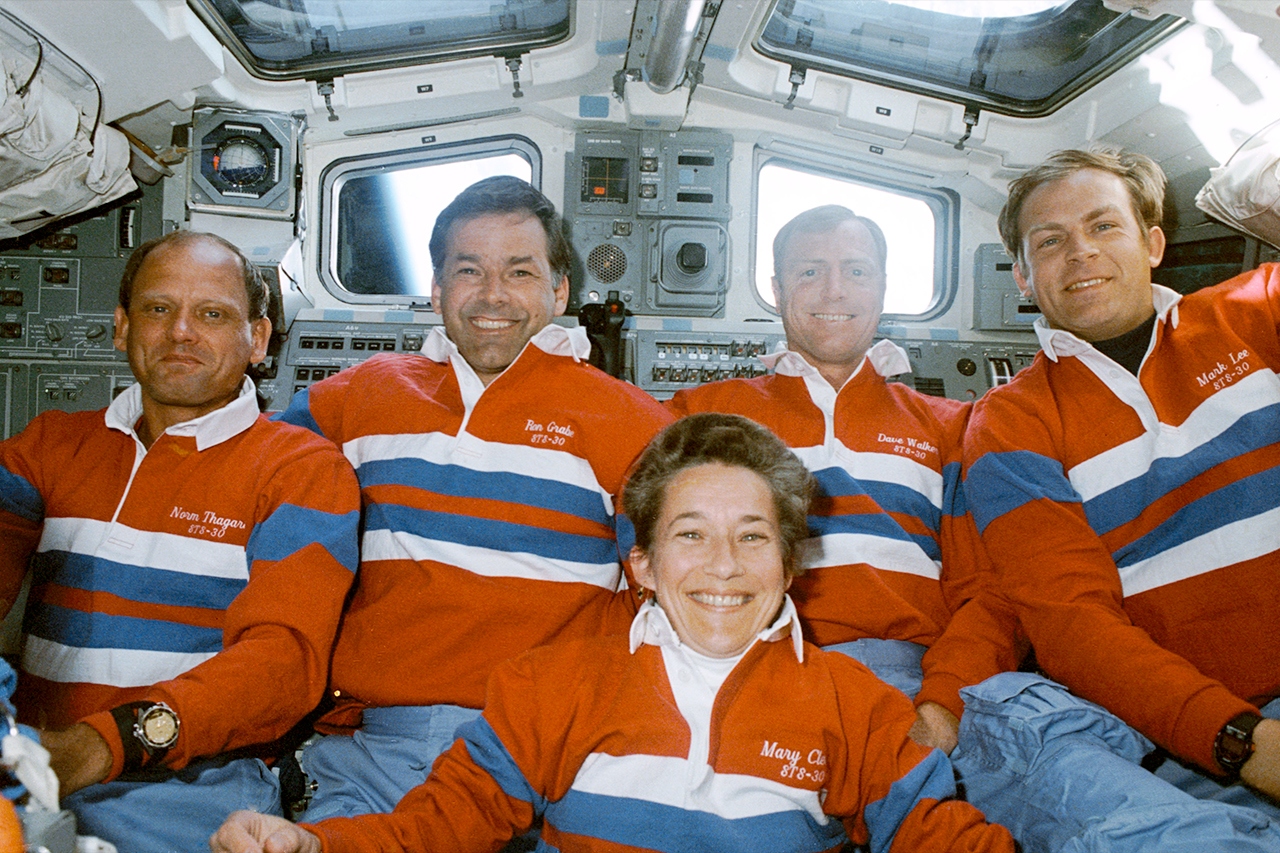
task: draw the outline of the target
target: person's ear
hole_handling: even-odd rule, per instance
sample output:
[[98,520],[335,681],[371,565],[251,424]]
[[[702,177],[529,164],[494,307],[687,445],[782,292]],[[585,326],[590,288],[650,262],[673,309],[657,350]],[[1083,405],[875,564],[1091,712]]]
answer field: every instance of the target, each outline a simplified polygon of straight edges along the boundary
[[1166,245],[1166,238],[1162,229],[1158,226],[1154,226],[1149,229],[1148,236],[1149,261],[1152,268],[1158,267],[1162,260]]
[[1020,261],[1015,261],[1012,267],[1013,275],[1017,286],[1023,298],[1035,298],[1030,284],[1025,275]]
[[120,306],[116,306],[114,314],[114,327],[113,344],[115,349],[127,353],[128,321],[127,312]]
[[629,553],[629,562],[634,576],[643,588],[656,593],[656,579],[653,573],[648,554],[637,546],[633,546]]
[[252,343],[251,364],[259,364],[265,359],[270,338],[272,326],[271,321],[265,317],[251,322],[251,337]]

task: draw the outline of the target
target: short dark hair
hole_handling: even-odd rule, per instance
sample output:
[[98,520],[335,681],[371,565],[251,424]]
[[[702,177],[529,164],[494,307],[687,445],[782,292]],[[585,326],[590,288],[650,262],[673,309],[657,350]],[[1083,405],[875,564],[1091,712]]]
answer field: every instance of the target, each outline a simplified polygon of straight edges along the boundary
[[870,218],[858,215],[843,205],[825,205],[802,212],[783,225],[774,238],[772,246],[775,278],[781,281],[786,248],[796,233],[824,233],[834,229],[845,221],[859,222],[867,228],[875,245],[877,260],[882,275],[886,273],[887,255],[887,242],[881,227]]
[[228,250],[238,261],[243,279],[248,306],[248,318],[251,322],[268,317],[269,299],[268,289],[257,267],[241,252],[239,248],[222,237],[209,233],[179,230],[143,243],[131,255],[126,263],[119,290],[118,304],[127,313],[130,307],[133,286],[143,262],[153,251],[163,246],[184,244],[199,241],[212,242]]
[[572,248],[566,235],[563,221],[548,198],[528,182],[513,176],[486,177],[464,189],[437,217],[430,239],[429,248],[434,270],[438,275],[447,260],[447,246],[450,230],[455,223],[490,214],[524,213],[536,217],[542,225],[547,239],[548,261],[557,280],[569,274],[572,266]]
[[788,575],[795,576],[804,571],[797,558],[799,546],[808,536],[807,514],[814,487],[813,477],[804,465],[786,445],[765,427],[740,415],[706,412],[688,416],[667,427],[654,438],[636,463],[623,491],[623,508],[635,528],[636,545],[643,551],[650,551],[654,529],[660,516],[669,484],[682,470],[708,463],[744,468],[759,475],[770,488],[781,535],[784,567]]
[[1123,181],[1128,192],[1135,217],[1144,227],[1144,240],[1150,228],[1160,226],[1163,220],[1163,207],[1166,179],[1162,169],[1155,161],[1145,155],[1116,147],[1098,145],[1085,149],[1067,149],[1054,152],[1044,161],[1010,182],[1007,201],[999,214],[998,227],[1006,252],[1020,264],[1025,260],[1022,255],[1020,213],[1028,196],[1041,185],[1061,180],[1079,171],[1092,168],[1114,174]]

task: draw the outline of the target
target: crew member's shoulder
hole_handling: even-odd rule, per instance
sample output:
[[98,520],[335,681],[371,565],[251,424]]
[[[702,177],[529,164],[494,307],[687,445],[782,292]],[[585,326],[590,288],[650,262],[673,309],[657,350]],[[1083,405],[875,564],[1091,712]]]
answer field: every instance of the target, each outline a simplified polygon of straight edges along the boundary
[[749,406],[752,401],[764,400],[770,397],[776,389],[778,377],[771,375],[749,378],[732,378],[707,383],[678,391],[673,397],[669,408],[682,415],[703,412],[734,411],[743,406]]
[[132,439],[123,432],[106,427],[106,409],[88,411],[70,412],[51,410],[39,414],[19,433],[9,440],[18,440],[46,445],[78,446],[107,439],[113,439],[132,445]]
[[243,445],[236,450],[251,454],[261,464],[269,462],[280,464],[311,456],[318,462],[325,457],[345,458],[335,444],[325,437],[307,428],[283,421],[270,419],[266,414],[259,414],[252,427],[230,441]]

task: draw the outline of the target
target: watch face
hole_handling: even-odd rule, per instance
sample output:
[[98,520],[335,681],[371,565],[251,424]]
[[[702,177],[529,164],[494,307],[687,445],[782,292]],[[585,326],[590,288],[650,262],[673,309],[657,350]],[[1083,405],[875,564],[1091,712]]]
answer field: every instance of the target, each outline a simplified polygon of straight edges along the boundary
[[144,738],[154,747],[169,747],[176,741],[178,730],[178,721],[175,713],[166,707],[154,706],[144,713],[141,723]]

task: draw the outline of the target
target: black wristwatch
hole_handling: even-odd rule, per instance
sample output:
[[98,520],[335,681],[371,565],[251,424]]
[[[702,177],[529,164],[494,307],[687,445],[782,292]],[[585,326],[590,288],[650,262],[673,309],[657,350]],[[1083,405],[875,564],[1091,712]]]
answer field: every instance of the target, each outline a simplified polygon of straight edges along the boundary
[[158,764],[177,741],[180,723],[176,712],[165,703],[135,702],[113,708],[112,713],[119,731],[124,749],[124,769],[129,770]]
[[1253,731],[1263,719],[1260,715],[1250,712],[1244,712],[1234,717],[1224,725],[1217,735],[1214,746],[1214,758],[1225,771],[1233,775],[1238,775],[1241,769],[1254,752]]

